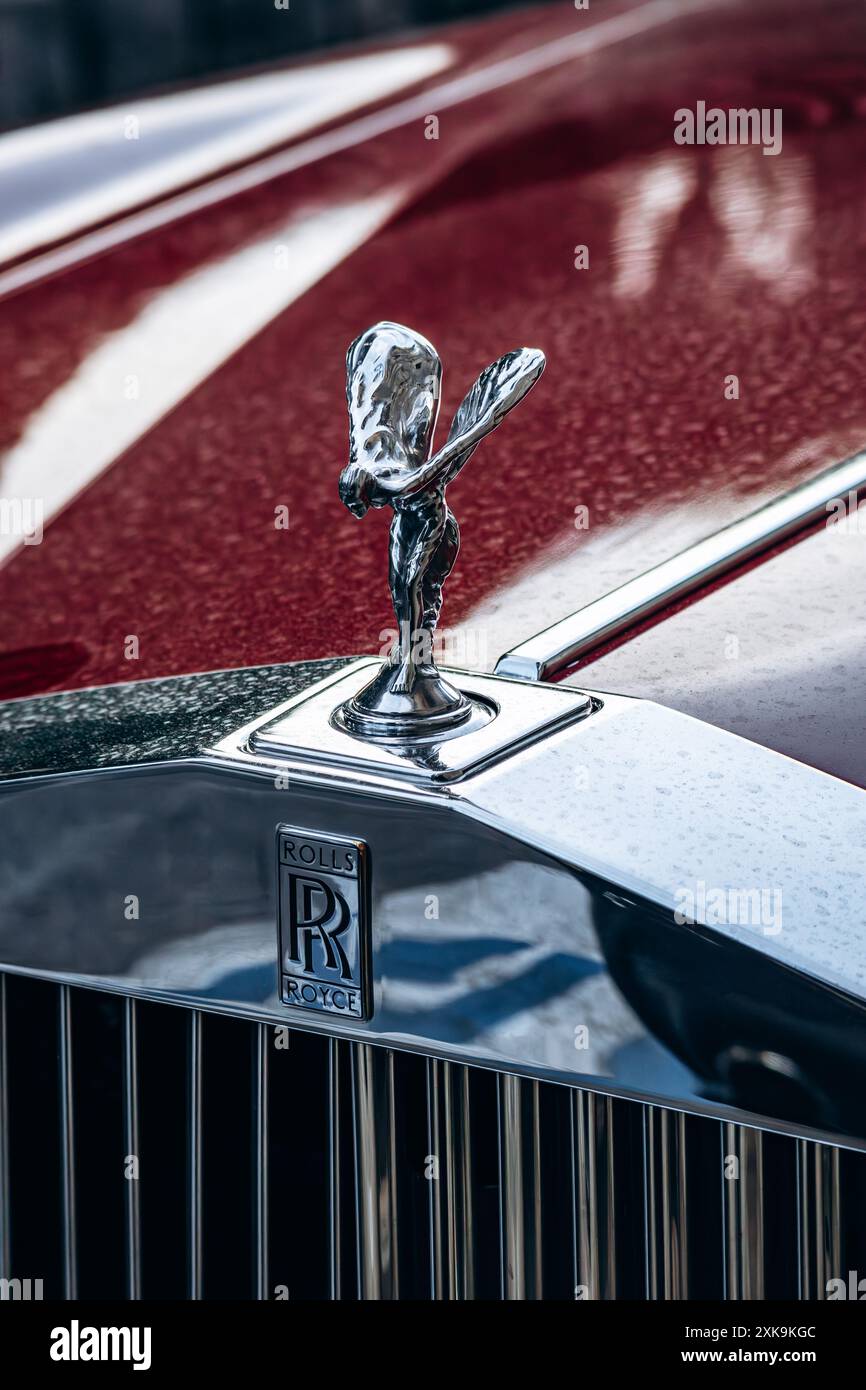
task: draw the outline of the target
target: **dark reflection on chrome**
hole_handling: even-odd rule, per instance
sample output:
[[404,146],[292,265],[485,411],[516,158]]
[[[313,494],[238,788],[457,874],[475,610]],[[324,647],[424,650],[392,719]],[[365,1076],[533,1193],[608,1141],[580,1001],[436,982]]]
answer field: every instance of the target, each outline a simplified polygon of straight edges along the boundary
[[793,1122],[842,1133],[865,1134],[862,1097],[866,1086],[866,1010],[860,1001],[823,986],[796,971],[698,925],[680,926],[655,908],[610,901],[604,893],[593,900],[598,937],[613,981],[655,1037],[671,1049],[699,1078],[702,1094],[763,1114],[780,1115]]

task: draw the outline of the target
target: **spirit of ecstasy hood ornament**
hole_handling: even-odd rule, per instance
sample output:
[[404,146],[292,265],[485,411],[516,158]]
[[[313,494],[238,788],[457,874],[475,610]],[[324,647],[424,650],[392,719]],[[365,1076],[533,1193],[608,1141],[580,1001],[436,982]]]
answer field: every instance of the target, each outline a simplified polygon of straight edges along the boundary
[[459,547],[459,526],[445,499],[445,489],[465,465],[480,442],[528,392],[544,370],[545,355],[537,349],[517,348],[484,369],[456,412],[446,444],[431,457],[433,435],[439,407],[442,367],[438,354],[426,338],[398,324],[382,321],[359,336],[349,348],[347,359],[347,394],[350,422],[350,458],[338,481],[341,500],[354,515],[361,518],[369,507],[393,507],[389,552],[389,580],[399,636],[396,646],[374,679],[338,712],[348,731],[370,737],[422,737],[456,729],[472,717],[472,703],[439,674],[433,655],[433,639],[442,601],[442,588],[455,562]]

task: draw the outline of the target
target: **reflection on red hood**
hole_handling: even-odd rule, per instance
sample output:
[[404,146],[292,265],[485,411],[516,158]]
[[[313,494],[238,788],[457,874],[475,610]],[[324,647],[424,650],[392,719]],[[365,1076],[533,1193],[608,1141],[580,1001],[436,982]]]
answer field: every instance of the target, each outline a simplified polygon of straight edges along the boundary
[[[455,50],[451,69],[425,82],[439,137],[419,117],[299,156],[296,168],[22,289],[5,303],[0,338],[0,416],[8,477],[26,479],[44,443],[53,478],[80,477],[90,485],[48,525],[42,544],[21,548],[0,571],[1,649],[53,652],[33,668],[31,691],[380,648],[392,619],[387,591],[385,515],[358,526],[339,504],[336,479],[347,454],[344,378],[346,346],[369,324],[392,317],[435,341],[447,366],[443,407],[448,417],[466,380],[516,342],[537,342],[549,358],[546,376],[501,437],[487,442],[448,496],[462,524],[463,552],[448,589],[443,624],[484,627],[489,665],[506,648],[787,485],[854,450],[865,439],[862,186],[866,61],[860,7],[852,0],[799,5],[796,25],[782,0],[672,6],[656,1],[576,10],[562,5],[436,31]],[[676,146],[673,113],[698,102],[784,109],[783,152],[768,159],[757,146]],[[450,82],[473,81],[482,94],[455,101]],[[124,656],[127,636],[138,636],[138,659]],[[588,507],[589,529],[575,528],[578,507]],[[288,507],[289,529],[274,525],[277,508]],[[724,393],[730,375],[739,378],[738,399]]]

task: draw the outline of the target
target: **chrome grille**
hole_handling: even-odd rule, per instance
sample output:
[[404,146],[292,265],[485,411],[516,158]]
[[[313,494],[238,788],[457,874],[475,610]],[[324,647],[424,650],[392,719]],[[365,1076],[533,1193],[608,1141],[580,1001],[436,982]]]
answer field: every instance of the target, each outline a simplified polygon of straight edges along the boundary
[[866,1267],[866,1155],[551,1084],[381,1048],[15,976],[0,976],[0,1254],[2,1278],[43,1279],[45,1298],[559,1298],[821,1298],[829,1279]]

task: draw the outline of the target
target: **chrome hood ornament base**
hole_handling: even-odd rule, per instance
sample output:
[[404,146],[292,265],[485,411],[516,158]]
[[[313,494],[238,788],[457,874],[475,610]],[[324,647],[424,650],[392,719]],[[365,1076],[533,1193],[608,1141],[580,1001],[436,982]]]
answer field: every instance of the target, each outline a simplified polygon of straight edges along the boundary
[[427,339],[400,324],[382,321],[359,336],[349,348],[347,359],[347,395],[350,424],[350,458],[338,482],[342,502],[359,519],[372,506],[393,508],[389,550],[389,580],[399,636],[394,651],[378,673],[337,715],[340,726],[355,737],[394,739],[449,735],[486,722],[495,715],[489,706],[475,703],[441,675],[433,657],[433,642],[442,602],[442,588],[455,563],[459,548],[459,527],[445,499],[446,488],[468,461],[481,441],[528,392],[544,370],[545,355],[537,349],[517,348],[484,369],[456,412],[446,443],[434,456],[431,452],[441,393],[441,359]]
[[442,673],[442,683],[457,692],[470,714],[458,728],[443,729],[432,720],[421,733],[360,737],[349,727],[346,715],[361,694],[375,685],[382,672],[375,658],[361,658],[241,729],[218,745],[219,754],[236,761],[276,759],[294,772],[368,785],[406,783],[431,791],[446,784],[459,783],[476,772],[574,722],[589,717],[600,704],[583,692],[564,685],[540,685],[450,669]]
[[397,664],[392,660],[383,664],[375,675],[356,696],[334,711],[333,722],[348,733],[358,737],[401,743],[414,740],[433,741],[464,733],[495,718],[495,710],[487,703],[474,702],[445,678],[432,662],[418,667],[411,692],[395,689]]

